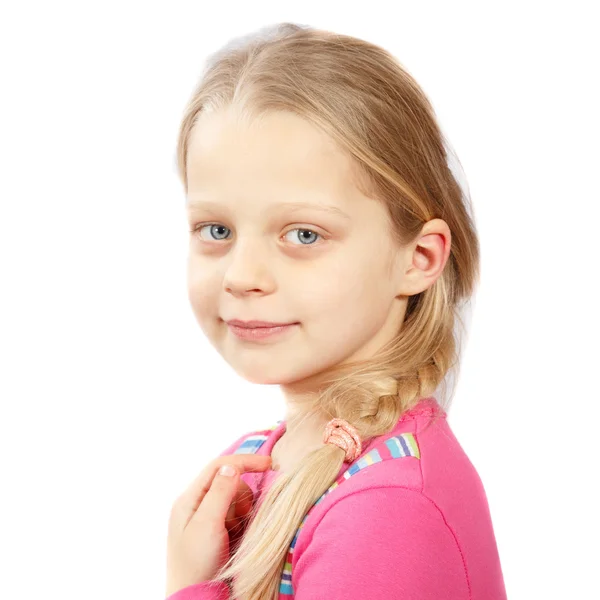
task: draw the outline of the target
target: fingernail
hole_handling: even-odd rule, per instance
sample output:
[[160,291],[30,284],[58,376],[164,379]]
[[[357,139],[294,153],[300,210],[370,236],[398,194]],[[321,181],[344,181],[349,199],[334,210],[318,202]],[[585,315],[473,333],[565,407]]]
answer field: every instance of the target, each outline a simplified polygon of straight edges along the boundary
[[219,473],[220,475],[229,476],[234,476],[236,473],[236,471],[232,466],[228,465],[224,465],[219,469]]

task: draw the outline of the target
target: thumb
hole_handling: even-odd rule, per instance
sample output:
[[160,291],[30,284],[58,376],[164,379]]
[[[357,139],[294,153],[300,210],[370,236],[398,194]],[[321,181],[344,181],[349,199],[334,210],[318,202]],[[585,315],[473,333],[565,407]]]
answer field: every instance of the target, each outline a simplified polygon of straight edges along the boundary
[[231,465],[227,464],[225,464],[220,467],[218,474],[219,476],[230,477],[235,477],[238,473],[236,468]]
[[237,469],[231,465],[227,464],[221,466],[214,478],[209,489],[195,514],[201,518],[224,526],[231,503],[233,502],[237,491],[239,479],[239,474]]

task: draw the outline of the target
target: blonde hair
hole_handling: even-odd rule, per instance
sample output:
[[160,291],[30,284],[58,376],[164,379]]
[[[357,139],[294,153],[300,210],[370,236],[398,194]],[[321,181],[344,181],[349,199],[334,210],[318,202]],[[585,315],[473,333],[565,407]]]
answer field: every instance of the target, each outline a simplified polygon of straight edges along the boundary
[[[451,368],[458,366],[459,337],[454,333],[461,303],[471,298],[479,275],[479,246],[475,225],[467,209],[470,202],[449,167],[447,143],[436,120],[434,109],[416,82],[389,52],[361,39],[289,23],[279,23],[233,41],[212,55],[185,111],[178,137],[177,167],[187,195],[187,158],[190,135],[201,112],[232,107],[243,117],[254,120],[270,111],[291,111],[328,134],[354,160],[356,184],[363,193],[384,203],[389,211],[392,237],[402,246],[414,240],[428,220],[441,217],[448,225],[452,235],[450,255],[441,275],[427,290],[409,297],[401,332],[373,358],[334,368],[307,413],[345,419],[356,428],[363,443],[391,431],[403,413],[434,392]],[[335,480],[344,462],[344,450],[329,444],[310,453],[291,473],[281,473],[258,507],[249,515],[245,534],[214,581],[230,582],[234,598],[246,600],[277,600],[281,576],[293,537],[307,511]]]

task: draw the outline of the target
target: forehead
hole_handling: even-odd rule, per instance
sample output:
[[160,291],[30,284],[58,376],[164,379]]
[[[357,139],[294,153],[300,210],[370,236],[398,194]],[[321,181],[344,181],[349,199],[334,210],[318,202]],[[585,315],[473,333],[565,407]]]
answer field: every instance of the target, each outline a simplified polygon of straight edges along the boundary
[[313,191],[343,197],[356,193],[353,184],[351,161],[326,134],[295,114],[283,111],[267,113],[259,118],[251,121],[244,120],[231,110],[202,114],[191,132],[187,158],[188,196],[202,192],[249,193],[269,194],[270,189],[279,196],[280,201],[286,200],[280,195],[287,190]]

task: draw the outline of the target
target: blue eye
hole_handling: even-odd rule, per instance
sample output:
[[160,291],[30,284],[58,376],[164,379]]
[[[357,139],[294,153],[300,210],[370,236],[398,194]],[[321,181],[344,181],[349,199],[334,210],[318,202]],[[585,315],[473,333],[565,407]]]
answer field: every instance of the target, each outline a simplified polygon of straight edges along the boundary
[[[302,232],[302,234],[307,233],[309,234],[308,238],[312,239],[312,236],[322,237],[321,235],[309,229],[300,228],[296,228],[291,230],[286,233],[286,235],[290,233],[297,232]],[[307,239],[304,235],[300,235],[297,239],[305,240]],[[301,245],[314,245],[314,243],[305,243],[302,240]]]
[[[213,231],[219,229],[219,230],[226,229],[228,229],[227,228],[219,224],[211,223],[212,224],[207,224],[199,227],[194,230],[195,231],[201,231],[207,227],[210,227],[211,234],[212,236]],[[217,237],[216,239],[223,239],[225,238],[221,238]]]
[[[229,231],[228,228],[218,223],[207,223],[199,226],[192,230],[192,232],[199,232],[208,227],[209,229],[211,238],[207,240],[200,235],[202,240],[207,241],[215,240],[217,241],[225,239],[227,237],[219,237],[224,234],[223,230]],[[288,231],[285,235],[295,232],[302,232],[302,234],[295,239],[305,240],[298,245],[316,245],[310,242],[316,236],[322,239],[321,235],[307,228],[297,228]],[[308,232],[308,236],[304,235]]]

